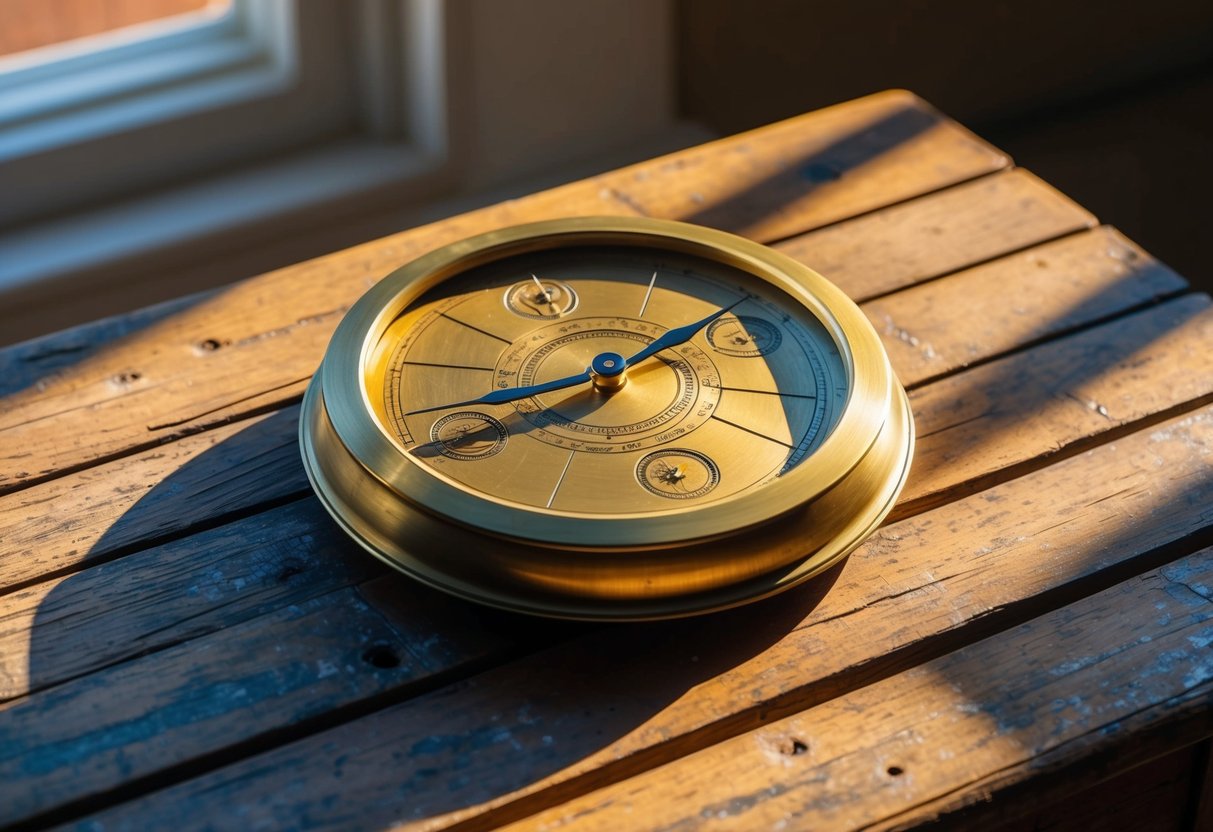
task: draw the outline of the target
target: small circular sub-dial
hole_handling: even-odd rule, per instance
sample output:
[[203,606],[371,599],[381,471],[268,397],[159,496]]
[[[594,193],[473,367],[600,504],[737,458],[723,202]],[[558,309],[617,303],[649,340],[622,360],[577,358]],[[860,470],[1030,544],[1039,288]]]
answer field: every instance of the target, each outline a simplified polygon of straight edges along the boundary
[[506,308],[518,315],[534,319],[553,319],[562,317],[574,311],[579,303],[576,291],[564,281],[545,279],[532,275],[529,279],[517,282],[508,288],[503,296]]
[[720,470],[714,461],[705,454],[693,450],[672,448],[656,451],[646,455],[637,463],[636,474],[638,483],[651,493],[664,498],[679,500],[703,497],[714,489],[720,481]]
[[782,334],[776,325],[762,318],[744,315],[719,319],[709,326],[706,335],[708,341],[715,350],[726,355],[741,357],[757,357],[769,355],[779,348],[782,342]]
[[490,415],[475,411],[458,411],[444,416],[436,421],[430,429],[431,448],[446,457],[459,460],[481,460],[492,456],[504,449],[508,438],[508,431],[500,421]]

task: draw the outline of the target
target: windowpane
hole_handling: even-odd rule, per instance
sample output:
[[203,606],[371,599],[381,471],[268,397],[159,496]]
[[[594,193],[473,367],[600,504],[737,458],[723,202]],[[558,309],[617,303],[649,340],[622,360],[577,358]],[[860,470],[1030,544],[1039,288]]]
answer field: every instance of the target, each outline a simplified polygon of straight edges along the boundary
[[232,0],[3,0],[0,4],[0,56],[6,56],[38,48],[65,43],[94,35],[112,32],[129,27],[201,12],[209,17],[221,15],[228,10]]

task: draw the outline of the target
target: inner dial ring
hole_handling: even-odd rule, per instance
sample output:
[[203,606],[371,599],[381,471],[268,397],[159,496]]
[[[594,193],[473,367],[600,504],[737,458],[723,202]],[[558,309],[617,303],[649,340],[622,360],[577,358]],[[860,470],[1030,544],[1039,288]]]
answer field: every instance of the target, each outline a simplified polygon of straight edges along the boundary
[[[625,371],[637,381],[623,391],[604,393],[587,384],[575,389],[552,392],[514,402],[514,408],[534,429],[527,435],[553,446],[594,453],[621,453],[650,448],[696,430],[709,418],[720,401],[719,372],[702,348],[688,342]],[[593,354],[609,350],[624,354],[634,354],[661,335],[663,328],[636,318],[607,317],[582,319],[543,327],[519,339],[502,354],[495,371],[498,389],[539,384],[572,374],[589,363]]]

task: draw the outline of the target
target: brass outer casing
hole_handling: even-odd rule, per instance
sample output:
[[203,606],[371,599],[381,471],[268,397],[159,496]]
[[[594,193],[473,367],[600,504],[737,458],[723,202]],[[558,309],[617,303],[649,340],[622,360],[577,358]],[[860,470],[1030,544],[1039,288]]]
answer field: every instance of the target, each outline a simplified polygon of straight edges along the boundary
[[[310,481],[325,507],[355,540],[385,562],[430,585],[475,601],[519,612],[576,619],[631,620],[675,617],[726,608],[774,594],[822,572],[854,550],[887,515],[904,483],[912,456],[913,426],[906,396],[869,321],[848,297],[811,269],[773,250],[731,234],[682,223],[638,218],[590,218],[543,222],[498,230],[443,247],[393,272],[359,300],[338,327],[304,399],[300,425],[301,451]],[[832,432],[817,450],[779,478],[759,488],[706,504],[642,514],[582,515],[527,508],[458,486],[400,451],[376,419],[366,391],[367,359],[390,323],[427,290],[471,268],[527,252],[588,245],[640,246],[691,255],[732,266],[774,286],[817,316],[838,345],[849,375],[848,399]]]

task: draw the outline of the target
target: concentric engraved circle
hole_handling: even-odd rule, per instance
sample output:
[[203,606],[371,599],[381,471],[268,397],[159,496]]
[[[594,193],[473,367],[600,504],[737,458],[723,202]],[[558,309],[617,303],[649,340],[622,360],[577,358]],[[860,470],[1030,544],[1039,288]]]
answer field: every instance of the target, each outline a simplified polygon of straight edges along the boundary
[[[547,444],[594,453],[616,453],[636,451],[674,441],[692,431],[709,419],[720,401],[719,374],[711,359],[697,345],[686,343],[625,372],[636,374],[644,383],[630,383],[614,393],[602,393],[589,384],[573,390],[563,390],[513,402],[516,411],[534,427],[527,435]],[[596,356],[608,352],[633,356],[666,330],[662,327],[642,320],[620,317],[585,318],[550,324],[527,334],[504,351],[495,369],[496,388],[536,385],[584,370]]]
[[706,337],[712,347],[723,354],[742,357],[755,357],[768,355],[776,350],[782,342],[782,335],[775,325],[761,318],[743,315],[733,318],[717,320],[709,326]]
[[720,471],[715,462],[702,453],[685,449],[664,449],[645,455],[636,466],[637,481],[647,490],[655,495],[671,499],[692,499],[708,494],[720,482]]
[[574,289],[565,282],[547,279],[532,278],[528,280],[518,282],[509,287],[504,294],[504,302],[506,307],[513,312],[524,317],[538,319],[554,319],[567,315],[577,307],[578,297]]
[[460,460],[477,460],[492,456],[504,449],[509,432],[501,422],[489,415],[474,411],[459,411],[445,416],[435,422],[430,431],[431,439],[438,451],[447,457]]

